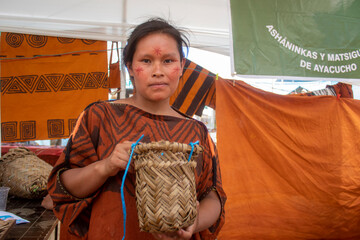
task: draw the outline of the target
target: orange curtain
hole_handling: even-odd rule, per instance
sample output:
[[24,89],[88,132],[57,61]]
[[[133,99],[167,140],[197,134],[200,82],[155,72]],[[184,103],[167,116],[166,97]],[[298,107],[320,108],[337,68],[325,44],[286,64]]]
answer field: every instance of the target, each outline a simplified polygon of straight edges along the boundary
[[339,98],[335,96],[321,96],[305,97],[290,95],[279,95],[259,90],[240,81],[220,80],[216,81],[217,109],[217,144],[222,173],[223,185],[229,199],[225,207],[226,217],[225,224],[220,234],[219,239],[352,239],[360,239],[360,101],[348,98]]
[[107,81],[108,77],[107,64],[107,43],[103,41],[42,36],[11,33],[3,33],[1,35],[1,49],[0,54],[1,62],[1,112],[2,142],[8,142],[63,138],[68,137],[80,112],[91,102],[108,99]]

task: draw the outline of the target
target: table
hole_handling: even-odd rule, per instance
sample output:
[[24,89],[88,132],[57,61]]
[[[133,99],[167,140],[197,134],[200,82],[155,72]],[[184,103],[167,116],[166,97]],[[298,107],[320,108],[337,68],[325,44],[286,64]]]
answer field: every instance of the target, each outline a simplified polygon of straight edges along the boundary
[[13,196],[8,197],[7,207],[6,211],[10,212],[31,222],[12,226],[5,238],[7,240],[13,240],[17,239],[24,240],[45,240],[52,239],[57,240],[59,231],[59,222],[52,211],[48,210],[41,206],[42,199],[36,200],[32,200],[20,198],[17,198]]

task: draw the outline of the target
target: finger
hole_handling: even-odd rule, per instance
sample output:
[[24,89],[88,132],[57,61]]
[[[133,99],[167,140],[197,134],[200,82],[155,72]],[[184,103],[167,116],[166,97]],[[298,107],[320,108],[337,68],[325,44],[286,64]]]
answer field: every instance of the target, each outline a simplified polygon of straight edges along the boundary
[[190,233],[183,229],[181,229],[177,231],[178,238],[181,239],[187,239],[191,237],[190,234]]
[[131,148],[131,144],[129,143],[120,143],[116,145],[114,150],[118,151],[119,152],[128,152]]

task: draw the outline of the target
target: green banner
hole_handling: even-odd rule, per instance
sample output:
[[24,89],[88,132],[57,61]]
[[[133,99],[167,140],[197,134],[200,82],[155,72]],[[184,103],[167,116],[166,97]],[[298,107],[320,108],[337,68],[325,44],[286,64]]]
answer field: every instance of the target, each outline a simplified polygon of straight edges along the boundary
[[240,75],[263,77],[305,79],[309,80],[331,78],[331,80],[346,79],[360,79],[360,0],[230,0],[233,49],[233,70],[235,74]]

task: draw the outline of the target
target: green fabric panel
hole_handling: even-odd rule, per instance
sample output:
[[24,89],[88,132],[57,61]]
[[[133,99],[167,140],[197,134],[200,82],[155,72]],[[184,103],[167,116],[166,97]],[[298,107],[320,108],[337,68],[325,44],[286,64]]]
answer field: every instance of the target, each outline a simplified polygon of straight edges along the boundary
[[318,0],[314,1],[308,0],[230,0],[232,27],[232,32],[234,63],[234,69],[237,74],[242,75],[297,77],[302,78],[333,78],[360,79],[360,0]]

